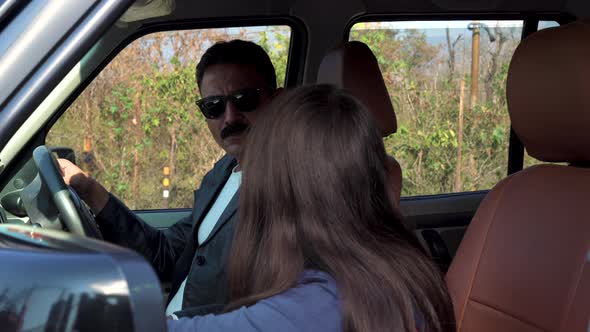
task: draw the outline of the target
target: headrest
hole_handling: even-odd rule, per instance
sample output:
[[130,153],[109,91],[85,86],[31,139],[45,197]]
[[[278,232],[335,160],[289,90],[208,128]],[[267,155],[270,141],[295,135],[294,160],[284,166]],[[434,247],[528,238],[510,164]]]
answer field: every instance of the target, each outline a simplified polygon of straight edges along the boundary
[[324,58],[319,68],[317,80],[317,84],[331,84],[347,90],[364,103],[375,117],[383,136],[387,136],[397,131],[397,122],[393,106],[379,67],[376,58],[368,46],[363,43],[355,41],[349,41],[329,52]]
[[590,159],[590,20],[575,22],[559,27],[539,31],[526,38],[516,49],[509,67],[507,82],[507,96],[508,108],[513,128],[531,156],[543,161],[552,162],[587,163]]

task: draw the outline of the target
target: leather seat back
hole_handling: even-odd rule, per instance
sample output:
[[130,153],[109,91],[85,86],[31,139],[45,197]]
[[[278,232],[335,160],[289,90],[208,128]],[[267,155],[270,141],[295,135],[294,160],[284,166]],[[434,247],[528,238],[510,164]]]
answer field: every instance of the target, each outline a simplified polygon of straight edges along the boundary
[[475,331],[479,332],[498,331],[547,332],[586,331],[590,317],[590,264],[585,260],[590,247],[590,126],[590,26],[588,21],[580,21],[560,27],[537,32],[522,42],[517,49],[510,64],[507,83],[508,108],[513,128],[531,156],[545,162],[565,162],[571,165],[539,165],[527,168],[504,179],[491,191],[481,204],[464,237],[447,275],[447,281],[454,304],[458,330],[462,332]]
[[[397,131],[397,120],[392,103],[376,58],[368,46],[361,42],[349,41],[331,51],[325,56],[319,68],[317,80],[317,84],[331,84],[347,90],[364,103],[374,116],[384,138]],[[399,206],[402,184],[402,171],[400,165],[394,157],[390,156],[385,166],[389,173],[391,194],[395,204]]]

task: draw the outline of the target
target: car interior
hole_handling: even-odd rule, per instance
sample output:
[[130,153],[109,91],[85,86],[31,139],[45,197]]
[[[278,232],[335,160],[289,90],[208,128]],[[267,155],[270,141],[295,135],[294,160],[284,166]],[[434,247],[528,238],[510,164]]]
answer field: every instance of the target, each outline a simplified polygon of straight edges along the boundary
[[[586,0],[426,0],[404,1],[366,0],[252,0],[247,2],[234,0],[208,2],[185,0],[91,1],[77,3],[35,0],[27,2],[7,1],[0,5],[0,177],[0,224],[32,225],[100,238],[91,213],[72,190],[58,183],[59,173],[52,154],[83,165],[85,158],[108,164],[106,154],[90,153],[100,143],[88,141],[89,133],[75,138],[73,132],[87,133],[97,125],[70,129],[59,121],[76,112],[80,100],[95,100],[108,106],[93,121],[143,121],[145,114],[133,115],[134,93],[108,86],[114,92],[107,97],[93,92],[93,84],[106,84],[104,76],[131,47],[152,57],[150,46],[159,34],[194,30],[197,42],[201,31],[221,31],[267,43],[269,51],[283,56],[284,88],[317,83],[332,84],[350,91],[371,110],[386,142],[388,157],[387,166],[392,201],[445,276],[453,301],[458,331],[587,331],[590,318],[590,207],[590,84],[590,3]],[[436,161],[420,169],[428,149],[446,148],[462,152],[461,140],[456,138],[463,129],[463,104],[470,104],[467,91],[473,83],[475,44],[479,50],[481,34],[481,84],[493,92],[484,92],[491,104],[501,105],[506,130],[487,129],[474,117],[476,108],[467,107],[465,132],[488,144],[471,148],[486,152],[484,159],[465,154],[463,174]],[[149,224],[163,230],[190,213],[191,206],[171,203],[178,188],[161,182],[160,163],[142,179],[155,178],[148,186],[156,193],[155,205],[135,204],[135,212]],[[438,116],[447,103],[423,88],[430,84],[443,86],[433,68],[439,68],[441,75],[452,75],[453,68],[465,68],[464,79],[455,78],[447,98],[453,102],[453,121]],[[114,146],[115,142],[131,139],[133,132],[118,128],[110,132],[112,153],[128,164],[112,163],[112,169],[128,167],[131,174],[143,150]],[[179,73],[185,63],[187,76],[194,75],[194,59],[175,59],[168,44],[155,52]],[[431,124],[412,133],[408,120],[421,118],[460,129],[441,132]],[[428,172],[446,174],[431,192],[417,190],[420,176],[429,180]],[[121,174],[105,179],[128,197],[135,195],[142,183],[120,188]],[[414,151],[422,136],[435,142],[410,160],[401,151]],[[440,28],[440,35],[411,35],[417,25],[425,31],[444,21],[448,29]],[[278,34],[263,27],[288,27],[281,54]],[[481,105],[476,114],[493,124],[491,109]],[[151,131],[166,130],[166,122],[141,123]],[[175,141],[169,144],[177,159],[188,153]],[[413,72],[425,85],[408,84],[403,74]],[[467,187],[468,182],[492,175],[492,180]],[[461,23],[463,33],[452,35],[448,27]],[[132,76],[134,64],[117,67],[128,76]],[[402,54],[407,61],[383,59],[388,54]],[[189,197],[199,184],[190,182],[184,190]],[[425,104],[434,105],[433,113],[419,115]],[[215,37],[206,36],[199,47],[209,47]],[[117,118],[117,110],[128,110],[129,118]],[[403,45],[421,45],[422,55]],[[461,152],[448,163],[461,165]],[[489,152],[500,144],[498,156]],[[390,38],[400,44],[390,44],[382,38]],[[148,63],[149,70],[164,70]],[[431,60],[420,60],[430,51]],[[448,53],[448,61],[437,56]],[[131,140],[135,147],[145,143]],[[123,101],[111,102],[112,95]],[[400,144],[401,135],[409,139]]]
[[[367,45],[360,42],[353,41],[347,42],[326,54],[318,69],[317,84],[331,84],[351,92],[366,105],[373,114],[381,130],[383,137],[387,137],[397,131],[397,121],[393,105],[379,68],[378,61]],[[390,156],[385,167],[389,171],[390,182],[389,187],[392,192],[394,205],[399,206],[402,183],[402,170],[395,157]]]

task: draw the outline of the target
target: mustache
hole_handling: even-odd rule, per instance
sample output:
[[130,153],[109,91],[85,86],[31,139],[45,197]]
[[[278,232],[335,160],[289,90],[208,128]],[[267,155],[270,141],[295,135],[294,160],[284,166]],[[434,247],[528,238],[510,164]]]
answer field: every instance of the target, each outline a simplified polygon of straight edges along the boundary
[[222,139],[226,139],[225,138],[233,135],[240,134],[247,130],[249,127],[247,124],[243,123],[232,123],[234,124],[229,124],[221,130],[221,131],[220,135]]

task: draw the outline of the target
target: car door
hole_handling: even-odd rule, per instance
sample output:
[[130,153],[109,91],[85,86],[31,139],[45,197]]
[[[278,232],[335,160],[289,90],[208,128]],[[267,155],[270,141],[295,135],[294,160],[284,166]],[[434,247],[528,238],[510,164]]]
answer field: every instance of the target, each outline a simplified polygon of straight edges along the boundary
[[14,193],[23,188],[36,172],[28,161],[32,148],[27,151],[26,147],[35,144],[30,133],[42,126],[43,120],[32,115],[34,111],[54,88],[61,79],[90,48],[100,36],[130,5],[131,1],[30,1],[19,1],[7,0],[0,7],[0,94],[0,189],[0,206],[9,205],[16,214],[11,213],[4,208],[0,209],[0,222],[23,222],[23,212]]

